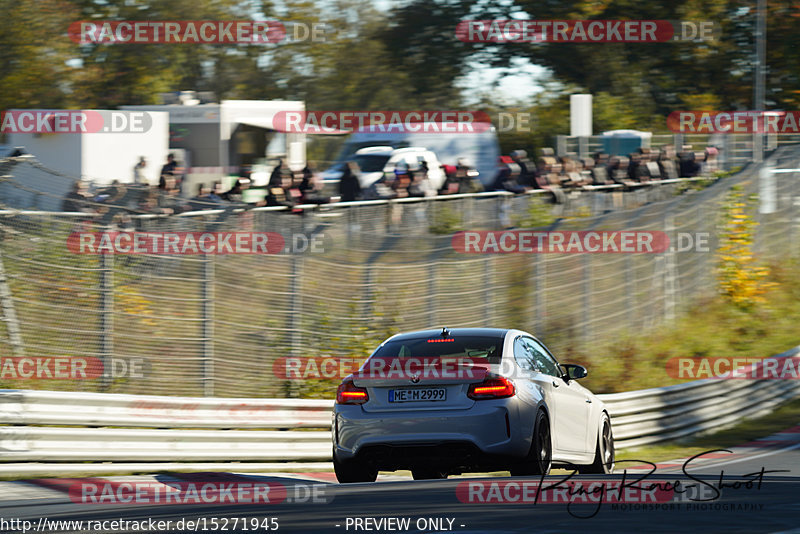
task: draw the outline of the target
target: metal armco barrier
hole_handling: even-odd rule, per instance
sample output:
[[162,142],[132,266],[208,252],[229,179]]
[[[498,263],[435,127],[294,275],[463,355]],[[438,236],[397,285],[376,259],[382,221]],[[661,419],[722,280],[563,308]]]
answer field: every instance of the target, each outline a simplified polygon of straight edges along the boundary
[[[7,425],[0,428],[0,458],[6,462],[67,462],[90,461],[130,462],[271,461],[293,462],[330,460],[331,450],[330,428],[332,400],[200,398],[121,395],[23,390],[1,390],[0,395],[0,424]],[[617,448],[628,448],[687,436],[734,424],[745,417],[763,414],[800,395],[800,380],[705,379],[667,387],[612,394],[599,395],[610,411]],[[775,357],[793,358],[795,367],[799,367],[800,346]],[[69,427],[43,425],[74,425]]]

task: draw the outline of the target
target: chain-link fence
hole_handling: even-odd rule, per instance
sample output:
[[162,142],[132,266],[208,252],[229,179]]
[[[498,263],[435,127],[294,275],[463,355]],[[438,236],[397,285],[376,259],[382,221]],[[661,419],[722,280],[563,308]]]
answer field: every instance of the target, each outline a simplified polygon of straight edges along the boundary
[[[717,291],[713,267],[718,208],[731,184],[748,183],[756,187],[761,166],[752,165],[738,176],[724,179],[704,189],[677,192],[686,182],[653,186],[634,191],[599,191],[578,193],[554,208],[538,195],[479,194],[447,198],[321,205],[295,213],[281,209],[223,210],[168,216],[134,216],[127,224],[139,232],[275,231],[283,236],[287,250],[273,255],[80,254],[67,247],[73,233],[108,228],[108,216],[8,210],[0,213],[0,361],[1,387],[59,389],[149,394],[266,397],[306,394],[280,375],[276,361],[285,356],[335,356],[361,360],[390,333],[444,325],[516,327],[535,332],[555,348],[577,340],[590,341],[628,329],[648,329],[674,317],[697,298]],[[452,233],[459,230],[492,230],[514,226],[545,226],[550,230],[632,230],[665,232],[675,244],[692,250],[645,254],[461,254],[452,249]],[[768,184],[774,201],[759,217],[758,246],[763,255],[797,251],[797,174],[785,171]],[[109,376],[82,381],[67,373],[61,378],[37,372],[55,358],[92,357],[117,370]],[[767,162],[788,170],[799,167],[800,151],[783,146]],[[687,246],[687,238],[708,234],[708,251]],[[40,380],[19,376],[23,370]],[[10,176],[21,177],[20,166]]]

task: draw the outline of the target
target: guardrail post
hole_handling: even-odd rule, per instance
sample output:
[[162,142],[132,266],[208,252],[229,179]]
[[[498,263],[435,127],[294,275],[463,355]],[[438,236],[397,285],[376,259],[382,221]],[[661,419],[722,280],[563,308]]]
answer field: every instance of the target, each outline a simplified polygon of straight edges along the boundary
[[215,295],[214,288],[215,268],[213,255],[205,254],[202,261],[203,281],[201,285],[202,319],[201,327],[202,351],[202,387],[204,396],[209,397],[214,396],[214,349],[213,345],[214,331],[214,322]]
[[100,253],[99,258],[100,268],[99,272],[100,300],[100,327],[99,350],[100,357],[103,367],[103,373],[101,381],[101,389],[105,390],[110,386],[112,378],[111,372],[113,351],[113,316],[114,308],[113,253]]

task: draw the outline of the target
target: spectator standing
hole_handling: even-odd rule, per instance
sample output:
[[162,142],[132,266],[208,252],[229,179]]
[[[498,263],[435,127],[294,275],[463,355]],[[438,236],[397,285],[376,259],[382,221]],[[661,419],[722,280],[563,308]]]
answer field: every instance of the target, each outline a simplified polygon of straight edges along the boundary
[[442,164],[441,168],[445,176],[445,180],[439,192],[442,195],[458,193],[459,184],[456,175],[456,167],[452,165],[446,165]]
[[457,161],[456,170],[456,179],[458,183],[458,193],[474,193],[483,191],[483,187],[478,178],[478,172],[473,169],[467,160],[463,158],[459,158]]
[[519,168],[519,178],[516,180],[519,185],[526,188],[532,188],[536,187],[536,167],[527,157],[527,152],[524,150],[515,150],[510,154],[512,162],[516,164]]
[[674,148],[673,146],[663,146],[658,158],[658,162],[662,179],[676,179],[679,177],[678,168],[676,164],[676,156]]
[[220,195],[223,200],[228,202],[241,203],[243,202],[243,194],[244,190],[248,188],[249,185],[250,184],[239,178],[232,187],[232,188],[225,192]]
[[148,180],[144,173],[144,171],[147,166],[147,162],[145,157],[141,156],[138,162],[134,167],[133,172],[134,175],[133,180],[135,184],[148,184]]
[[176,174],[176,170],[178,166],[175,160],[174,154],[170,153],[167,157],[167,163],[163,165],[161,170],[158,189],[167,190],[166,182],[169,177],[173,177],[174,178]]
[[348,161],[345,165],[344,170],[339,183],[339,189],[341,201],[354,201],[360,199],[362,192],[360,182],[360,170],[357,163],[353,161]]
[[88,191],[88,187],[86,183],[78,180],[73,183],[72,190],[65,196],[62,202],[61,210],[64,212],[90,212],[95,211],[90,208],[90,195]]
[[283,177],[286,172],[291,172],[286,167],[284,159],[279,159],[277,165],[273,169],[269,180],[268,187],[282,187],[283,181]]

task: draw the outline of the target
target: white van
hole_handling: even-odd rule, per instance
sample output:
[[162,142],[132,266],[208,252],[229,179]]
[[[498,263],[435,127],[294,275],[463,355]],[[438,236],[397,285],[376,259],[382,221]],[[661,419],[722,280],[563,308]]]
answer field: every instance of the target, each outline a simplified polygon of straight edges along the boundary
[[[417,168],[424,162],[428,168],[428,179],[430,186],[437,190],[442,187],[446,178],[437,157],[433,152],[422,147],[411,147],[395,149],[390,146],[373,146],[359,149],[348,161],[353,161],[357,163],[361,171],[360,178],[361,187],[366,189],[382,178],[387,174],[393,174],[398,167]],[[322,176],[329,181],[338,181],[343,171],[330,169]]]
[[410,132],[379,132],[373,127],[366,127],[356,130],[347,140],[335,164],[321,175],[326,182],[338,182],[345,162],[353,158],[359,150],[366,147],[389,146],[394,148],[423,147],[435,153],[441,163],[455,166],[459,158],[465,158],[479,173],[479,178],[484,185],[490,184],[496,175],[500,153],[499,145],[495,128],[489,124],[484,128],[475,128],[475,132],[457,133],[435,132],[436,128],[422,128],[426,133]]

